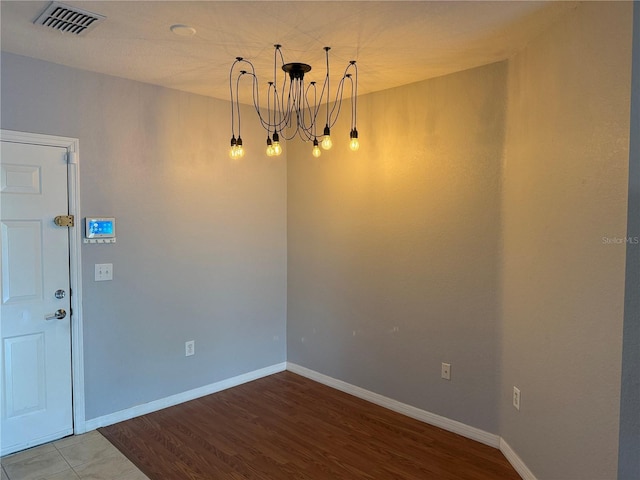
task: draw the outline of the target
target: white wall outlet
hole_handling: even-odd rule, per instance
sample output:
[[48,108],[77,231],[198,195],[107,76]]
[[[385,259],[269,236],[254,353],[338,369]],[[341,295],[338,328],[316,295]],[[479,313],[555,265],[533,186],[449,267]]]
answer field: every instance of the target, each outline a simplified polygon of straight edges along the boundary
[[513,390],[513,406],[518,410],[520,410],[520,406],[521,394],[520,390],[516,387],[514,385]]
[[451,378],[451,364],[447,363],[442,363],[441,366],[441,378],[448,380],[452,379]]
[[191,356],[195,354],[195,342],[196,341],[193,340],[185,342],[185,356]]
[[113,264],[95,264],[95,281],[108,281],[113,280]]

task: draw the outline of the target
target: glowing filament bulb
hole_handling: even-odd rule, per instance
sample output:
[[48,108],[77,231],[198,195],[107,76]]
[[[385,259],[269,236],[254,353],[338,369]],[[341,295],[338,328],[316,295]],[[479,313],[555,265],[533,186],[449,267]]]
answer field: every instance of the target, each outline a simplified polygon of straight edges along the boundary
[[266,145],[267,143],[266,152],[267,156],[271,157],[275,155],[275,150],[273,145],[272,144],[271,138],[267,137]]
[[314,139],[313,146],[312,154],[315,158],[319,158],[321,154],[321,151],[318,145],[318,143],[317,139]]
[[282,148],[279,142],[279,136],[276,131],[275,133],[274,131],[273,138],[273,144],[274,154],[275,156],[279,156],[282,152]]
[[244,152],[242,140],[239,135],[236,144],[235,156],[234,158],[238,159],[243,157],[245,152]]
[[350,142],[349,146],[352,151],[356,151],[358,150],[360,145],[359,143],[357,130],[354,128],[350,133]]
[[321,143],[323,149],[328,150],[332,147],[332,141],[330,135],[330,130],[328,124],[327,124],[324,129],[324,133],[323,131],[324,136]]
[[237,156],[237,142],[235,136],[232,136],[231,143],[230,141],[230,146],[229,155],[231,159],[235,159]]

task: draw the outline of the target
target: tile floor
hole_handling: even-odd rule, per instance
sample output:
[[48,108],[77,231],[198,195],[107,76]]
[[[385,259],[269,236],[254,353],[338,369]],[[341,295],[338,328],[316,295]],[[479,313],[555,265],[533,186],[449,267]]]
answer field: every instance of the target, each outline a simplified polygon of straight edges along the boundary
[[143,473],[97,431],[93,431],[82,435],[68,437],[51,443],[36,447],[1,458],[1,480],[149,480]]

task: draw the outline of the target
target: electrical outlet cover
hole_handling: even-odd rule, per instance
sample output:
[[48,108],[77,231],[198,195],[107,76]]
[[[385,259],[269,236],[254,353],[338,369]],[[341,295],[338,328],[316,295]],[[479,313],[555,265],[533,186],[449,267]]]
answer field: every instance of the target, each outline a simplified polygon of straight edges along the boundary
[[441,366],[441,378],[448,380],[452,379],[451,378],[451,364],[447,363],[442,363]]

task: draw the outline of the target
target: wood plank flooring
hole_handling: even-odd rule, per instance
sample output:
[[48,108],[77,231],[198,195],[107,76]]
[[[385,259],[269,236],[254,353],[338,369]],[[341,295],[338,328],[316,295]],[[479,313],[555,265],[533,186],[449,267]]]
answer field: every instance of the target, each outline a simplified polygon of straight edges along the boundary
[[98,430],[152,480],[249,479],[272,480],[360,480],[413,479],[474,480],[519,479],[518,475],[498,450],[399,414],[289,372],[282,372],[221,392],[104,428]]

